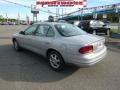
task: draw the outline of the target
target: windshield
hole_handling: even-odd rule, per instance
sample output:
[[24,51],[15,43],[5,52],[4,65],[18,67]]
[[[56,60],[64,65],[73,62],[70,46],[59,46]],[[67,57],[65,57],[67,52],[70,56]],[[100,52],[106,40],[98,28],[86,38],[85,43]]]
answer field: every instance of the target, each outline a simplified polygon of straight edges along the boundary
[[70,24],[58,24],[56,25],[55,26],[55,27],[62,36],[70,37],[71,36],[83,35],[87,33],[78,27],[74,25]]

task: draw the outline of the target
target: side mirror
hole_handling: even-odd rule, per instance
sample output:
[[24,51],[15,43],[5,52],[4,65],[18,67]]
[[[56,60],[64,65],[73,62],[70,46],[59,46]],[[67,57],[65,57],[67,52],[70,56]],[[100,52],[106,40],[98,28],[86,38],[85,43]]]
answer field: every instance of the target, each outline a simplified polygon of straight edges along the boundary
[[25,32],[24,31],[20,31],[19,34],[25,35]]

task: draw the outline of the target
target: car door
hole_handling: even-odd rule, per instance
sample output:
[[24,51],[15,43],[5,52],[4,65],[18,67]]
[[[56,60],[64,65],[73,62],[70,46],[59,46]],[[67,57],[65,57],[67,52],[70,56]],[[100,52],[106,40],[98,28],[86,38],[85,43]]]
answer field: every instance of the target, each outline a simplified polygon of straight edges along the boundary
[[40,25],[39,26],[36,31],[34,35],[34,38],[32,38],[32,41],[35,52],[36,52],[44,56],[46,55],[46,50],[50,47],[51,47],[52,42],[54,38],[54,34],[55,34],[51,26],[49,25],[42,24]]
[[31,41],[34,35],[34,33],[36,30],[38,26],[36,23],[35,25],[33,25],[27,28],[24,32],[26,34],[22,35],[24,34],[20,34],[19,41],[20,45],[25,48],[30,49],[32,48],[32,42]]

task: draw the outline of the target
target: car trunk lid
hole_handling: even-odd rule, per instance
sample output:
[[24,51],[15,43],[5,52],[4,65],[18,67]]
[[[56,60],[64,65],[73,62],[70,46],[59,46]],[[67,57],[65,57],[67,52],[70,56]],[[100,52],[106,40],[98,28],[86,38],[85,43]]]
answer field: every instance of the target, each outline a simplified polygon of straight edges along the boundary
[[[105,38],[100,36],[89,34],[84,35],[74,36],[66,38],[69,43],[74,44],[81,45],[82,46],[86,46],[93,45],[93,52],[96,52],[101,50],[104,46]],[[65,41],[66,41],[66,40],[65,39]]]

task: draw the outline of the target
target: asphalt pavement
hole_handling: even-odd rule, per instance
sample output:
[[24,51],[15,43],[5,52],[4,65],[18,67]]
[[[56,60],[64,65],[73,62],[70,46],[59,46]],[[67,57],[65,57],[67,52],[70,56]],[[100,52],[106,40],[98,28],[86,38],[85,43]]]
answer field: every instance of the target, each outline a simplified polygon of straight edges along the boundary
[[41,56],[29,51],[25,50],[24,50],[20,52],[16,52],[13,48],[11,40],[12,34],[13,34],[22,30],[23,30],[29,26],[0,26],[0,90],[120,90],[120,49],[115,47],[114,46],[114,45],[111,46],[107,45],[108,47],[108,53],[106,57],[99,63],[94,66],[87,68],[79,68],[73,65],[67,65],[67,67],[61,72],[56,72],[51,70],[48,65],[44,57]]

